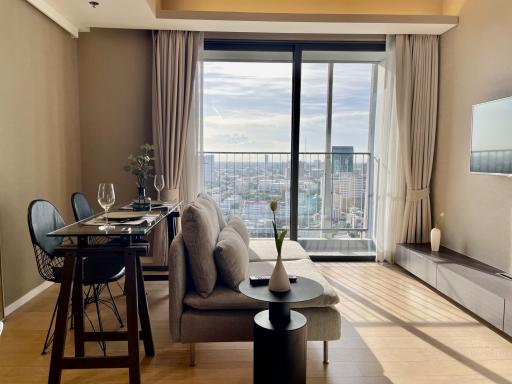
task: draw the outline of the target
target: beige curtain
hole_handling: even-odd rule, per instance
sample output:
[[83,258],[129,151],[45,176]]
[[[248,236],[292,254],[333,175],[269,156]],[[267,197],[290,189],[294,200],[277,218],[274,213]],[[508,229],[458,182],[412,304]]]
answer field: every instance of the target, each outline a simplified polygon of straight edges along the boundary
[[397,112],[400,145],[407,188],[407,193],[402,230],[401,241],[405,243],[421,243],[428,242],[431,225],[430,184],[434,154],[437,115],[439,42],[438,36],[410,35],[397,35],[396,40],[396,90]]
[[[183,198],[179,192],[182,181],[186,150],[188,143],[190,125],[189,121],[193,104],[194,88],[196,84],[196,78],[199,54],[203,45],[203,34],[199,32],[181,31],[156,31],[153,35],[153,102],[152,118],[153,143],[155,147],[155,172],[164,175],[165,187],[161,196],[163,200],[179,200]],[[154,232],[151,243],[153,262],[157,264],[167,265],[168,245],[167,229],[166,225],[160,225],[158,230]]]

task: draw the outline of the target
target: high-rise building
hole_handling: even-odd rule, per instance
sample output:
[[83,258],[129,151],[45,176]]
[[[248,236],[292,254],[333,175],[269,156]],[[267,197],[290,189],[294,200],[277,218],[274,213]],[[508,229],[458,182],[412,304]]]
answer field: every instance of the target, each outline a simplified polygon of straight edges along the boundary
[[209,183],[213,181],[212,178],[213,173],[214,169],[214,155],[212,154],[205,154],[203,157],[203,170],[202,168],[203,176],[203,182],[205,183]]
[[342,172],[353,172],[353,160],[354,146],[332,146],[332,151],[333,173],[336,174]]

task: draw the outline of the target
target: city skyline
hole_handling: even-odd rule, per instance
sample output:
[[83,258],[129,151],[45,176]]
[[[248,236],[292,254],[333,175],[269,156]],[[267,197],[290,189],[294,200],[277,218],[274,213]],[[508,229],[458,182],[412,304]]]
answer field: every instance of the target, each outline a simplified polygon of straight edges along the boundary
[[[304,155],[300,158],[298,201],[298,229],[300,238],[344,238],[364,235],[368,229],[368,187],[369,155],[348,153],[343,153]],[[278,219],[283,226],[289,227],[290,211],[290,156],[273,156],[272,154],[218,153],[206,152],[203,158],[203,190],[208,193],[215,199],[226,216],[233,215],[242,217],[252,237],[268,237],[272,236],[271,213],[267,205],[271,199],[279,201]],[[326,160],[332,162],[330,174],[326,174]],[[326,194],[326,182],[329,192]]]

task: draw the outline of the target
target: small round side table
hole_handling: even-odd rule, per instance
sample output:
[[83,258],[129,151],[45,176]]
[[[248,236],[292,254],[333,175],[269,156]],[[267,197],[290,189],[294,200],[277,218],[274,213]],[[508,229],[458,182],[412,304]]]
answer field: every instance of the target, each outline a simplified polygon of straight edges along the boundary
[[277,294],[268,290],[268,286],[252,286],[248,280],[243,281],[239,286],[240,292],[253,299],[269,303],[269,309],[257,313],[254,318],[254,353],[253,374],[254,384],[272,383],[287,384],[306,384],[307,340],[307,322],[305,317],[297,311],[290,310],[290,304],[312,300],[323,294],[323,287],[315,281],[307,278],[297,277],[296,283],[291,283],[291,291],[281,294]]

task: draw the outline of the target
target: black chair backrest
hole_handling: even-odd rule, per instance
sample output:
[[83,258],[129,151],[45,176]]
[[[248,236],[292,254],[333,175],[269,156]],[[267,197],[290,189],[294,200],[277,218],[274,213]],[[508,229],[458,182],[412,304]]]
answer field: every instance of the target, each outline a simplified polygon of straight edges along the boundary
[[40,248],[52,258],[55,248],[62,244],[63,238],[59,237],[51,237],[47,236],[47,233],[57,230],[65,226],[65,222],[56,207],[46,200],[35,200],[30,203],[28,210],[28,223],[32,244],[37,246]]
[[71,202],[75,218],[76,221],[80,221],[90,217],[94,215],[94,212],[88,200],[85,195],[79,192],[74,192],[71,197]]

